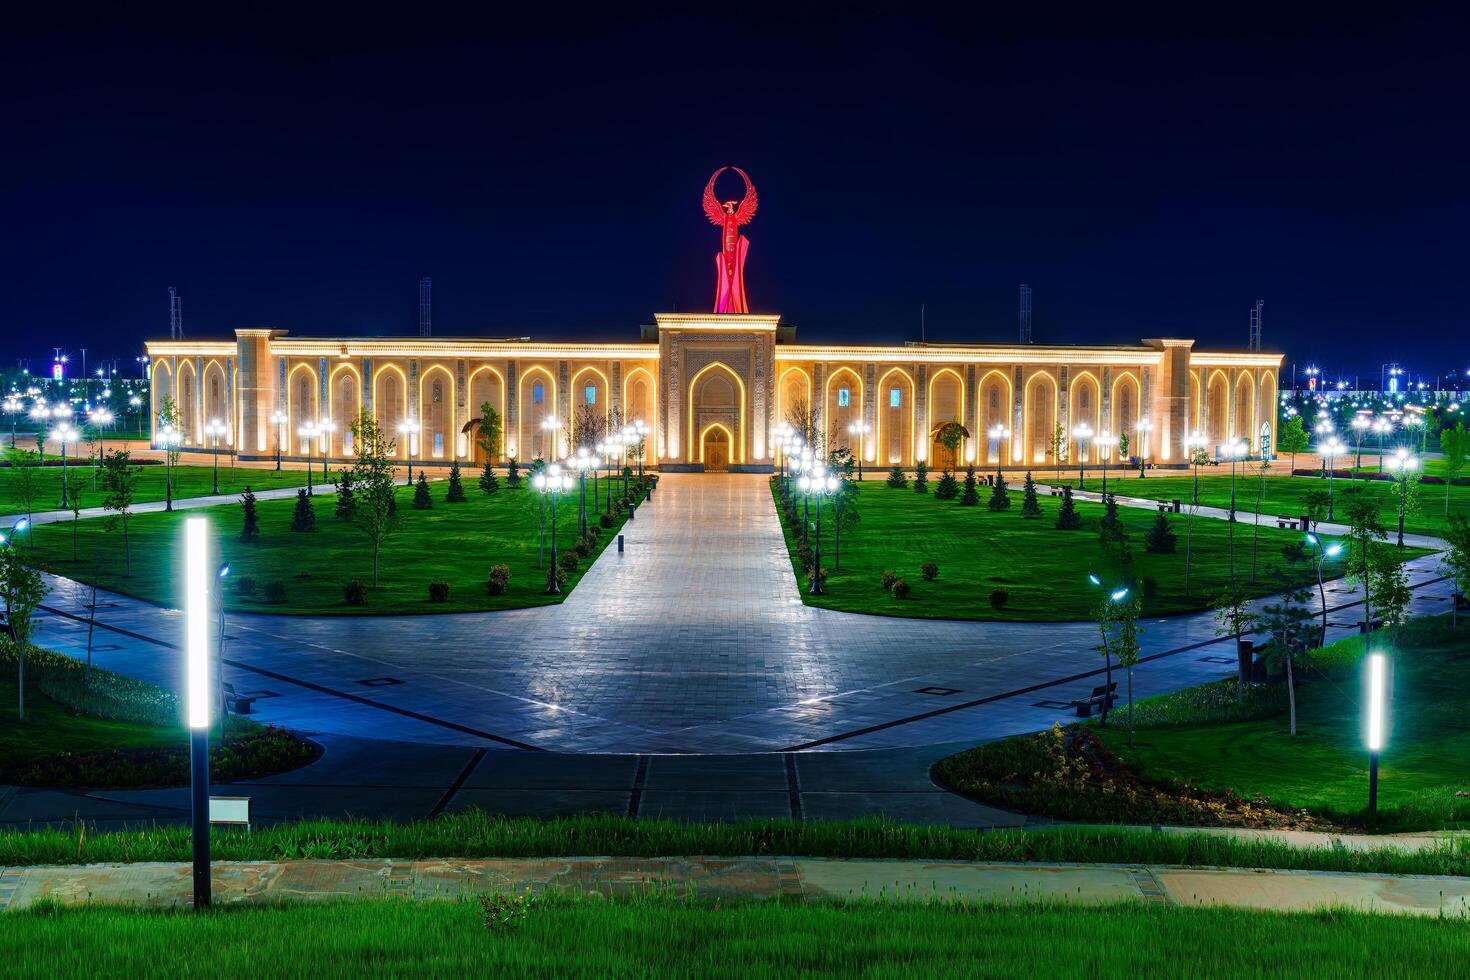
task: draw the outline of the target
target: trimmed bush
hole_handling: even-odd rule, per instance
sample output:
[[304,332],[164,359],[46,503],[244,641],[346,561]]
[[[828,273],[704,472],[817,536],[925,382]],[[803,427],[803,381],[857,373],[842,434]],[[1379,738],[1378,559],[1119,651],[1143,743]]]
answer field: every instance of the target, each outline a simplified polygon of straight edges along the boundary
[[988,508],[994,512],[999,512],[1009,510],[1011,503],[1007,486],[1003,476],[997,473],[997,478],[993,487],[991,496],[988,501]]
[[[1173,531],[1164,511],[1159,509],[1155,520],[1145,537],[1145,550],[1151,553],[1175,553],[1177,546],[1177,535]],[[1299,550],[1303,549],[1303,541],[1293,542]]]
[[243,517],[241,537],[243,541],[249,542],[258,540],[260,535],[256,499],[251,489],[247,484],[241,498]]
[[1110,492],[1104,495],[1105,514],[1099,525],[1099,539],[1105,547],[1116,547],[1127,550],[1128,534],[1119,516],[1115,494]]
[[886,485],[890,488],[902,489],[908,487],[908,480],[903,470],[900,465],[895,464],[891,469],[887,478]]
[[449,597],[450,586],[448,582],[443,580],[433,580],[428,583],[428,595],[429,601],[439,603],[447,601]]
[[1008,603],[1009,599],[1009,590],[1004,587],[996,587],[991,590],[989,597],[989,601],[992,608],[998,611],[1003,610]]
[[458,503],[467,501],[462,482],[459,464],[457,459],[452,462],[445,499],[448,503]]
[[487,583],[487,589],[490,595],[501,595],[506,591],[511,575],[509,567],[503,564],[491,566]]
[[286,598],[286,587],[283,581],[276,580],[266,584],[264,593],[265,599],[268,603],[277,604],[284,602]]
[[1062,492],[1062,501],[1058,513],[1055,525],[1058,530],[1077,530],[1082,528],[1082,520],[1076,509],[1070,486],[1064,486]]
[[243,574],[236,579],[235,584],[235,590],[237,594],[242,597],[250,597],[255,595],[258,589],[258,584],[256,579],[253,575],[247,574]]
[[414,509],[431,509],[433,505],[430,491],[425,474],[421,470],[415,485],[412,505]]
[[309,496],[305,488],[300,488],[298,493],[292,517],[291,530],[298,532],[309,532],[314,531],[316,522],[313,503],[313,498]]
[[882,588],[886,591],[890,591],[897,580],[898,582],[898,574],[894,571],[885,571],[881,573],[880,580]]
[[344,586],[344,599],[347,605],[358,606],[365,604],[366,598],[366,589],[360,580],[352,579]]
[[928,482],[927,477],[929,470],[926,462],[921,460],[916,464],[913,488],[915,493],[928,493]]
[[960,490],[959,485],[951,470],[944,469],[935,487],[934,498],[940,500],[952,500],[958,498]]
[[936,562],[932,561],[926,561],[921,566],[921,574],[924,581],[932,581],[936,580],[939,574],[939,568]]
[[890,591],[895,598],[901,600],[909,597],[911,590],[911,586],[905,579],[897,578],[893,583]]
[[335,511],[335,519],[340,520],[352,520],[356,513],[356,503],[351,474],[349,470],[343,470],[338,478]]
[[581,559],[574,550],[562,550],[559,554],[557,559],[559,568],[567,576],[578,569]]
[[571,550],[575,553],[578,558],[581,559],[588,557],[591,551],[591,545],[587,540],[583,539],[576,542]]
[[966,474],[963,484],[963,488],[959,502],[961,506],[973,506],[978,505],[979,499],[974,466],[969,466],[966,470]]
[[1150,576],[1145,576],[1142,580],[1143,597],[1145,601],[1152,602],[1157,599],[1159,592],[1159,586],[1157,580]]
[[517,458],[513,456],[508,459],[508,473],[506,482],[509,487],[518,488],[521,483],[521,478],[519,474],[519,466]]
[[1025,478],[1022,509],[1021,513],[1024,518],[1039,518],[1042,514],[1036,488],[1032,473],[1028,471]]
[[602,529],[612,529],[614,521],[611,515],[604,513],[599,516],[599,524]]
[[500,488],[499,479],[491,463],[487,461],[484,466],[482,473],[479,479],[479,485],[483,493],[489,495],[497,492]]

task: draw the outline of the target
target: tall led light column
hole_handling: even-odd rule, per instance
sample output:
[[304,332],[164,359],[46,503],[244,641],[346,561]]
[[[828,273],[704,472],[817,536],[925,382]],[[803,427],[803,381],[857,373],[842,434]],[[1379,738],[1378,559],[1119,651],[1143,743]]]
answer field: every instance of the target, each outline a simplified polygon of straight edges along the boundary
[[1367,719],[1366,742],[1369,753],[1369,790],[1368,809],[1370,813],[1376,813],[1379,757],[1384,741],[1386,686],[1386,658],[1382,653],[1368,655],[1367,661],[1368,709]]
[[211,699],[209,667],[209,585],[211,576],[208,561],[207,524],[205,518],[193,517],[186,520],[186,589],[185,626],[187,725],[190,731],[192,874],[195,909],[203,909],[211,904],[209,814],[209,735]]

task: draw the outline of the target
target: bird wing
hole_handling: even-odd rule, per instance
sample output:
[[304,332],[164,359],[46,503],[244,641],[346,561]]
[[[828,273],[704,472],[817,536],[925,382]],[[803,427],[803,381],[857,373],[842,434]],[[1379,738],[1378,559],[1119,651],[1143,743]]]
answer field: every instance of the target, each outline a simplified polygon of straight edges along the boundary
[[758,199],[756,191],[747,174],[739,168],[733,168],[744,180],[746,187],[746,192],[736,212],[737,225],[745,225],[751,221],[757,209]]
[[724,221],[725,213],[714,193],[715,179],[727,168],[721,167],[710,179],[704,191],[702,202],[703,208],[711,223],[717,226],[722,226]]

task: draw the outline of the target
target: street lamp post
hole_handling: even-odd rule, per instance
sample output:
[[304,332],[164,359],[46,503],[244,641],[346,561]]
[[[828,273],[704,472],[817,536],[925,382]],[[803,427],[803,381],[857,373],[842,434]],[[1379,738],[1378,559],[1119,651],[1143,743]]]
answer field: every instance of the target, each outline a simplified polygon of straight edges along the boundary
[[559,439],[558,432],[562,427],[562,422],[554,415],[545,418],[542,422],[542,429],[550,433],[551,443],[549,457],[555,459],[559,454]]
[[[585,482],[587,471],[596,466],[596,458],[590,455],[586,447],[578,447],[573,457],[569,458],[568,465],[578,470],[579,482],[579,528],[580,536],[585,538],[588,532],[588,524],[586,506],[586,491]],[[594,502],[596,493],[594,488]]]
[[635,454],[638,466],[637,474],[640,483],[644,475],[644,462],[647,436],[650,430],[642,419],[636,419],[632,425],[632,431],[636,438]]
[[1149,418],[1143,417],[1136,423],[1136,432],[1138,441],[1139,477],[1142,478],[1146,476],[1145,464],[1147,440],[1154,427]]
[[988,430],[989,437],[995,447],[996,457],[996,485],[998,486],[1002,480],[1002,462],[1004,458],[1004,441],[1010,434],[1010,430],[1003,424],[997,423]]
[[67,445],[76,443],[80,437],[80,433],[68,422],[62,421],[51,433],[52,438],[60,444],[61,452],[63,481],[60,505],[65,509],[70,498],[67,465]]
[[[100,406],[89,412],[89,420],[98,433],[98,463],[101,464],[105,459],[105,428],[111,425],[115,418],[111,410],[104,406]],[[95,488],[96,473],[97,467],[93,468],[93,484]]]
[[1388,462],[1389,467],[1395,472],[1399,483],[1398,520],[1397,547],[1405,547],[1404,534],[1407,488],[1410,474],[1418,469],[1419,459],[1407,449],[1401,447]]
[[[1315,425],[1314,430],[1320,447],[1334,437],[1335,428],[1331,420],[1323,419]],[[1326,477],[1327,473],[1326,456],[1320,453],[1322,465],[1322,471],[1321,476]]]
[[857,437],[858,442],[857,465],[857,478],[860,483],[863,479],[862,465],[865,446],[865,435],[870,431],[870,427],[866,421],[859,420],[852,423],[848,428],[849,434]]
[[165,453],[166,494],[165,511],[173,511],[172,496],[172,474],[173,454],[176,447],[181,444],[183,438],[182,433],[170,423],[166,423],[157,435],[158,441],[163,445]]
[[1332,436],[1318,449],[1327,465],[1329,488],[1329,520],[1335,520],[1334,498],[1335,458],[1346,451],[1345,445],[1336,436]]
[[1324,547],[1317,535],[1313,533],[1306,536],[1313,545],[1314,549],[1317,553],[1316,568],[1319,587],[1319,599],[1321,607],[1321,616],[1322,622],[1319,646],[1325,646],[1327,633],[1327,613],[1323,567],[1326,558],[1335,556],[1341,553],[1342,545],[1335,543]]
[[219,440],[226,430],[222,422],[217,419],[211,419],[205,426],[205,436],[214,439],[213,468],[213,487],[212,492],[215,496],[219,494],[219,484],[218,477],[219,473],[218,458]]
[[12,430],[11,441],[11,449],[16,448],[16,417],[23,409],[23,404],[18,397],[12,395],[5,398],[3,405],[4,412],[9,416]]
[[1385,656],[1379,652],[1367,656],[1368,713],[1367,718],[1366,746],[1369,752],[1369,783],[1368,810],[1370,814],[1376,813],[1379,757],[1384,741],[1387,664]]
[[324,486],[329,479],[328,466],[328,458],[330,449],[331,435],[337,428],[334,421],[329,418],[320,422],[318,426],[322,452],[323,468],[322,475]]
[[1199,502],[1199,466],[1200,456],[1207,443],[1207,438],[1197,430],[1185,439],[1185,445],[1189,455],[1193,473],[1193,505],[1198,506]]
[[818,462],[800,477],[798,484],[806,499],[815,493],[818,503],[817,510],[816,537],[809,588],[809,595],[823,595],[821,568],[821,524],[822,502],[826,496],[836,492],[838,481],[835,475],[827,473],[822,465]]
[[308,484],[307,491],[309,496],[314,496],[312,452],[312,440],[316,437],[318,430],[316,423],[309,420],[298,428],[298,437],[305,440],[306,449]]
[[1112,436],[1109,430],[1103,430],[1094,440],[1094,446],[1098,448],[1102,464],[1102,492],[1105,497],[1107,493],[1107,473],[1109,457],[1118,443],[1117,437]]
[[421,424],[410,416],[399,423],[397,427],[398,434],[404,436],[406,444],[405,451],[408,468],[406,486],[411,486],[413,481],[412,466],[415,443],[415,438],[421,430]]
[[1231,461],[1231,498],[1228,521],[1232,523],[1236,522],[1236,507],[1237,503],[1236,486],[1237,463],[1248,453],[1248,447],[1243,441],[1233,440],[1226,446],[1226,451]]
[[1085,466],[1087,451],[1087,442],[1093,437],[1094,432],[1090,424],[1084,421],[1074,427],[1072,434],[1079,444],[1079,490],[1085,490]]
[[[793,462],[795,472],[809,477],[822,465],[815,461],[810,449],[803,449],[801,453]],[[810,511],[809,494],[806,489],[809,484],[803,484],[801,475],[798,475],[798,488],[803,491],[803,526],[802,533],[803,543],[810,543]]]
[[1371,416],[1356,414],[1349,424],[1355,433],[1355,450],[1356,456],[1353,476],[1355,480],[1362,467],[1361,455],[1362,451],[1362,440],[1364,432],[1373,424]]
[[284,413],[277,411],[270,416],[270,420],[275,430],[275,469],[278,473],[282,467],[282,443],[288,419]]
[[558,494],[571,490],[573,477],[563,472],[558,464],[552,463],[532,478],[532,486],[540,493],[551,497],[552,522],[552,549],[551,562],[548,572],[547,594],[560,594],[559,571],[557,557],[556,528],[556,506]]
[[209,585],[207,525],[203,517],[191,517],[186,523],[186,608],[185,627],[187,716],[190,740],[192,858],[192,879],[195,910],[202,910],[211,904],[209,810],[209,735],[211,702],[209,652]]
[[1378,445],[1378,473],[1384,472],[1385,461],[1384,454],[1384,439],[1393,430],[1393,422],[1386,416],[1380,416],[1373,422],[1373,431],[1377,437]]

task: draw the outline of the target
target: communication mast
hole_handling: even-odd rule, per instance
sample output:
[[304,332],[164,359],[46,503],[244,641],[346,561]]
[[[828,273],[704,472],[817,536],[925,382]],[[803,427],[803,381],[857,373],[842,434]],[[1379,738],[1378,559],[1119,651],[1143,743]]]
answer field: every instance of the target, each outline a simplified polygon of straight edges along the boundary
[[432,282],[431,278],[426,276],[419,279],[419,336],[429,338],[432,334],[432,301],[431,294]]
[[1019,286],[1019,343],[1028,344],[1032,343],[1032,291],[1030,285],[1023,284]]
[[1264,300],[1257,300],[1251,312],[1250,321],[1249,350],[1256,351],[1261,350],[1262,330],[1262,315]]
[[183,333],[180,298],[176,287],[170,286],[168,290],[170,298],[170,338],[175,341],[183,339]]

